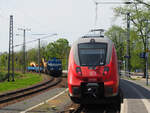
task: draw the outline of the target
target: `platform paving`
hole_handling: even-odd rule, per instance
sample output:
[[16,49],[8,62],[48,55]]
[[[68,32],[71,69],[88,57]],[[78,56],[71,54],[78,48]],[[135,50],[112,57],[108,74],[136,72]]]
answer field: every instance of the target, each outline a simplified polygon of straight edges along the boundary
[[69,105],[71,102],[71,101],[68,95],[68,92],[66,92],[56,98],[52,100],[51,100],[44,104],[39,106],[38,107],[27,112],[28,113],[59,113],[59,112],[64,110],[65,106]]

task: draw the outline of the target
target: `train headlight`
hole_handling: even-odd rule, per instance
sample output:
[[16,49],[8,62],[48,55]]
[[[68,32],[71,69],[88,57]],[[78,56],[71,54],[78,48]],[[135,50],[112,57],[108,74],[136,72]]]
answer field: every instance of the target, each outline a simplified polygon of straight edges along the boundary
[[104,75],[107,75],[109,73],[106,71],[104,71]]
[[103,75],[107,75],[109,71],[109,67],[104,67]]

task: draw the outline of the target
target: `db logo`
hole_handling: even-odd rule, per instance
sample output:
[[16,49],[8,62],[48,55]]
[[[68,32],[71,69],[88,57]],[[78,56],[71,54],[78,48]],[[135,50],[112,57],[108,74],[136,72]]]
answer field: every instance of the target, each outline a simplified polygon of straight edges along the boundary
[[89,75],[92,76],[96,76],[96,72],[94,71],[90,71]]

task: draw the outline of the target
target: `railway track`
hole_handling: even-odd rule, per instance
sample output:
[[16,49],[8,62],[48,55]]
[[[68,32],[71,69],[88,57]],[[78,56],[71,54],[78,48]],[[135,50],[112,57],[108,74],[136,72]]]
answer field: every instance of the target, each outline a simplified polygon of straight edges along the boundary
[[73,111],[71,112],[74,113],[80,113],[84,110],[84,106],[82,105],[78,105],[78,107]]
[[14,100],[15,100],[29,96],[45,90],[51,87],[55,86],[60,83],[62,79],[61,77],[56,77],[58,78],[51,77],[51,78],[45,81],[43,81],[43,82],[33,86],[26,88],[11,92],[3,94],[0,95],[0,105],[10,102]]
[[119,112],[118,108],[115,107],[115,105],[111,105],[107,104],[105,105],[101,104],[97,104],[83,105],[76,104],[72,103],[72,105],[68,107],[63,111],[59,112],[62,113],[120,113],[120,110]]

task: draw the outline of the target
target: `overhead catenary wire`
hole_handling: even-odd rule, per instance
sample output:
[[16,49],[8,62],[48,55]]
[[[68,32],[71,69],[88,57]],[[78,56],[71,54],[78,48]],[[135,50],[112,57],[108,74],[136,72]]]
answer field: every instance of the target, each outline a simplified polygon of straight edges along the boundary
[[[53,34],[39,38],[35,39],[36,40],[27,41],[26,44],[32,43],[39,40],[40,38],[40,40],[48,38],[52,36],[58,35],[59,34],[55,33]],[[22,46],[24,44],[17,44],[19,45],[15,45],[14,47]]]
[[121,2],[117,1],[119,2],[115,1],[117,2],[113,2],[107,1],[109,2],[95,2],[98,4],[131,4],[135,2],[129,2],[131,1],[127,2]]
[[105,2],[100,2],[93,0],[93,1],[95,5],[95,22],[94,23],[95,27],[97,27],[98,15],[98,5],[101,4],[132,4],[133,2],[128,1],[130,2],[118,2],[120,1],[116,2],[109,2],[111,1]]
[[143,4],[149,7],[150,7],[150,4],[147,3],[140,0],[136,0],[139,4]]
[[125,2],[120,2],[122,1],[118,2],[120,1],[113,2],[107,1],[109,2],[99,2],[93,1],[96,2],[98,4],[132,4],[136,3],[139,4],[143,4],[149,7],[150,7],[150,4],[147,3],[140,0],[136,0],[136,2],[129,1]]
[[31,34],[34,35],[42,35],[40,36],[45,35],[49,35],[47,34]]

